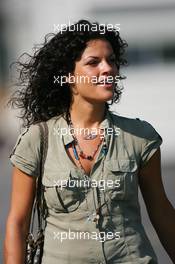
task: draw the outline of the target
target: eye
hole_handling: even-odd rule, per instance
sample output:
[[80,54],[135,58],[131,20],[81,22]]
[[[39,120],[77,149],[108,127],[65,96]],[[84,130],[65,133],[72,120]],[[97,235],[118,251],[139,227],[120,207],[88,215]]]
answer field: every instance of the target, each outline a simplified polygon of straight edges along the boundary
[[96,60],[92,60],[87,63],[89,65],[97,65],[98,63],[98,61]]

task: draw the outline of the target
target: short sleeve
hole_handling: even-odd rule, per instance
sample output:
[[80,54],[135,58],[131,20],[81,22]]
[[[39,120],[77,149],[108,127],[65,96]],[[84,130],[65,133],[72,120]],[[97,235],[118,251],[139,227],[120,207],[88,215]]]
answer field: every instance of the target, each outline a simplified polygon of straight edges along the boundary
[[144,132],[143,133],[142,147],[141,158],[141,167],[143,167],[153,155],[160,146],[162,143],[162,138],[159,134],[154,128],[151,124],[145,121],[141,121],[142,123],[142,128]]
[[9,156],[11,163],[19,169],[29,175],[36,177],[39,175],[40,154],[40,133],[39,126],[37,125],[31,125],[31,126],[25,129],[18,137],[15,145],[13,149],[13,150]]

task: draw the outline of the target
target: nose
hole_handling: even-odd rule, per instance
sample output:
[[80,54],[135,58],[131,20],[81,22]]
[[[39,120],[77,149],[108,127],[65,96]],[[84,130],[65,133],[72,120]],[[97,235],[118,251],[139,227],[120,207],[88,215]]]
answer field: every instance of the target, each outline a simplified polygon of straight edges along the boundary
[[102,75],[107,74],[112,74],[114,71],[114,66],[110,64],[107,60],[103,60],[101,64],[101,68],[100,71],[101,69],[101,74],[104,74]]

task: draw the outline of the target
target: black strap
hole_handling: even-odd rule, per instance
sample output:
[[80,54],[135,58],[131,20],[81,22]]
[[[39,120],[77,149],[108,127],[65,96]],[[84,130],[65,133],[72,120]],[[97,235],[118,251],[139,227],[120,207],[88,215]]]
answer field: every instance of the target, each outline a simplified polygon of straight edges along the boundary
[[38,124],[40,131],[41,144],[40,145],[40,154],[41,152],[40,158],[41,156],[40,162],[39,173],[38,177],[36,181],[36,190],[34,202],[32,210],[32,215],[30,228],[30,232],[33,232],[34,222],[35,215],[37,212],[38,224],[38,231],[39,231],[45,227],[45,220],[47,213],[47,208],[45,203],[44,194],[44,187],[42,183],[42,179],[44,172],[44,166],[47,154],[48,146],[48,127],[46,122],[41,122],[43,123],[38,123]]

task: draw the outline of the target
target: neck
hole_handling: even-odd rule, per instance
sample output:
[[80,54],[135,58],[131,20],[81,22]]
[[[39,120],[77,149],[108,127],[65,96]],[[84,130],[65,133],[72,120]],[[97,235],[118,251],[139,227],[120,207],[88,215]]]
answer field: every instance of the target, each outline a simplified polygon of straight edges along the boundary
[[105,103],[103,104],[99,104],[95,105],[87,104],[83,103],[85,104],[73,104],[69,110],[71,118],[72,121],[75,127],[84,128],[94,128],[99,127],[100,123],[103,121],[105,112]]

